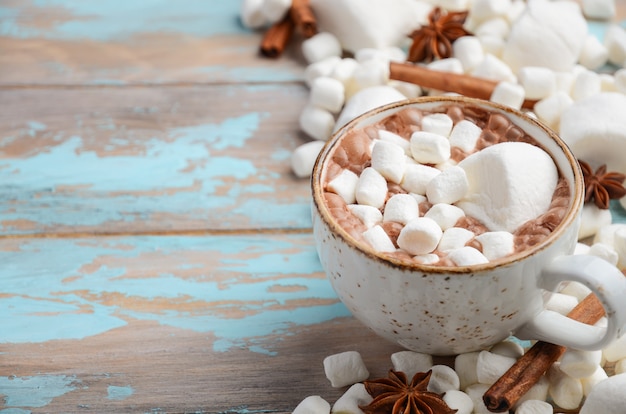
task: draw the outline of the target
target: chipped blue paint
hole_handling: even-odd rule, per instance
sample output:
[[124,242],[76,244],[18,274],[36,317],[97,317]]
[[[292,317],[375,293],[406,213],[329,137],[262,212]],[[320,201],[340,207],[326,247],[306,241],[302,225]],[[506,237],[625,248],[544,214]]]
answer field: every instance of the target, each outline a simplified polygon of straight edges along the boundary
[[27,132],[30,137],[35,137],[38,132],[46,130],[47,126],[45,124],[35,121],[30,121],[27,123],[29,130],[28,128],[28,132]]
[[11,412],[7,410],[12,408],[21,409],[24,407],[42,407],[50,403],[53,399],[61,396],[75,389],[78,381],[75,376],[57,375],[39,375],[41,376],[21,377],[0,377],[0,396],[4,395],[4,405],[7,409],[0,411],[2,413]]
[[133,395],[134,389],[130,386],[107,386],[107,398],[110,400],[123,400]]
[[[211,333],[216,339],[213,346],[216,351],[225,351],[235,346],[272,354],[265,344],[267,336],[285,334],[293,327],[320,323],[348,315],[348,311],[339,301],[323,273],[309,234],[285,236],[127,237],[101,241],[46,239],[23,240],[19,245],[19,251],[3,250],[0,241],[0,283],[3,295],[0,300],[0,343],[42,342],[55,339],[81,339],[124,325],[128,319],[157,321],[161,324],[194,331]],[[176,257],[175,265],[165,270],[152,269],[151,274],[140,277],[127,277],[144,268],[149,256],[156,253],[161,257]],[[140,311],[127,307],[124,303],[148,303],[158,299],[175,303],[171,308]],[[107,301],[107,295],[119,293],[129,301]],[[203,272],[194,271],[194,277],[185,277],[185,271],[191,267],[207,269]],[[103,264],[86,274],[84,270],[100,259]],[[205,304],[186,310],[185,304]],[[179,260],[181,252],[189,255],[187,260]],[[312,301],[310,305],[302,305],[302,301]]]

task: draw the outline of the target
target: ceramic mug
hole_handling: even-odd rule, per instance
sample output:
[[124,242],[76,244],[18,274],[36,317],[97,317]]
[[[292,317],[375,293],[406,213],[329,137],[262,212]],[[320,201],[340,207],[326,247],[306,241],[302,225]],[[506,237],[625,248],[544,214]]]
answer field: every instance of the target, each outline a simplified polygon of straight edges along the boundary
[[[626,323],[626,278],[616,267],[595,256],[571,255],[576,244],[584,196],[583,178],[576,159],[561,139],[551,130],[521,112],[489,102],[462,97],[447,97],[422,98],[390,104],[361,115],[337,131],[320,153],[312,173],[312,217],[315,242],[322,265],[336,293],[354,316],[376,333],[408,349],[435,355],[451,355],[484,349],[512,335],[522,339],[536,339],[584,350],[595,350],[603,348],[624,332]],[[461,267],[412,264],[382,257],[364,242],[359,242],[337,223],[324,201],[323,190],[329,157],[335,147],[348,131],[371,125],[400,110],[412,106],[426,111],[445,104],[473,105],[486,110],[503,114],[538,142],[551,156],[570,187],[571,199],[565,217],[545,241],[509,257],[485,264]],[[545,301],[561,282],[576,281],[585,284],[598,296],[605,309],[608,321],[606,327],[586,325],[544,308]]]

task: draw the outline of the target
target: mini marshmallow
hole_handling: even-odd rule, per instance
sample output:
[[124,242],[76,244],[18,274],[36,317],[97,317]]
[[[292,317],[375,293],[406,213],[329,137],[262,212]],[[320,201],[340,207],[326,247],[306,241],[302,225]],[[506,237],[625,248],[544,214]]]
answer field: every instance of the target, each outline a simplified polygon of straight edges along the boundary
[[606,20],[610,20],[615,14],[615,0],[582,0],[582,8],[583,12],[588,18]]
[[391,86],[377,86],[358,91],[347,101],[335,124],[334,130],[337,130],[351,120],[364,113],[379,106],[406,99],[407,98]]
[[357,184],[356,197],[358,204],[370,205],[376,208],[383,208],[387,195],[387,182],[381,174],[372,167],[368,167],[363,170],[360,176]]
[[391,221],[405,224],[419,217],[419,207],[415,198],[408,194],[396,194],[387,201],[385,205],[383,219],[385,221]]
[[450,158],[450,143],[447,137],[438,134],[422,131],[416,131],[411,135],[410,142],[411,154],[416,161],[426,164],[438,164],[443,162]]
[[468,192],[469,184],[465,169],[458,166],[451,166],[432,179],[427,186],[426,194],[429,201],[434,204],[443,203],[452,204],[465,197]]
[[327,189],[339,195],[348,204],[354,204],[356,200],[356,189],[359,178],[355,173],[345,168],[341,173],[330,181],[327,186]]
[[506,256],[514,252],[515,245],[514,244],[514,236],[512,233],[505,231],[495,231],[491,232],[486,232],[476,236],[476,240],[480,242],[482,247],[482,253],[490,260],[495,260]]
[[611,24],[605,33],[604,40],[604,44],[608,51],[608,60],[612,63],[621,66],[626,59],[626,29],[616,24]]
[[506,11],[511,5],[511,0],[475,0],[471,3],[470,14],[478,21],[484,21],[490,18],[505,15]]
[[326,141],[331,136],[333,127],[335,123],[335,120],[333,114],[326,110],[312,105],[307,105],[302,111],[299,118],[299,124],[301,129],[312,138],[322,141]]
[[381,61],[373,59],[360,63],[355,69],[353,75],[353,83],[356,90],[361,90],[369,87],[386,85],[389,80],[389,63],[385,61]]
[[513,0],[510,7],[507,10],[505,16],[508,20],[511,23],[515,22],[522,14],[526,9],[526,4],[525,0]]
[[571,377],[581,379],[592,375],[600,365],[602,354],[602,350],[594,351],[589,351],[579,350],[572,348],[568,348],[561,358],[560,368],[563,372]]
[[353,76],[354,72],[359,65],[359,64],[355,59],[351,58],[344,58],[339,60],[328,75],[329,76],[339,81],[343,84],[346,91],[350,89],[353,81]]
[[445,231],[449,229],[455,225],[459,219],[465,216],[465,214],[463,210],[453,205],[445,203],[439,203],[433,205],[426,213],[424,216],[432,219]]
[[359,407],[368,405],[373,399],[367,391],[363,383],[356,383],[349,388],[332,406],[331,413],[358,413],[361,411]]
[[590,246],[586,244],[578,242],[579,243],[576,243],[574,251],[572,254],[575,255],[579,255],[588,254],[589,250],[590,250]]
[[604,358],[609,362],[615,362],[622,359],[626,358],[626,334],[624,334],[618,338],[605,348],[604,347],[603,354]]
[[524,88],[520,85],[516,83],[509,82],[503,81],[505,82],[499,82],[494,89],[490,97],[490,101],[514,108],[519,110],[522,106],[525,96]]
[[316,160],[325,143],[324,141],[315,140],[301,145],[295,149],[291,156],[291,166],[292,170],[297,177],[302,178],[309,177],[311,174]]
[[462,120],[455,125],[450,133],[449,139],[451,147],[457,147],[467,153],[471,153],[475,150],[476,144],[479,138],[482,133],[482,129],[472,122],[467,120]]
[[427,254],[433,252],[437,246],[442,236],[443,232],[437,223],[431,219],[423,217],[419,217],[406,224],[406,226],[401,230],[397,240],[398,246],[412,255],[418,255]]
[[579,63],[586,68],[590,70],[598,69],[607,63],[609,55],[608,49],[606,47],[596,36],[588,35],[584,43],[579,59]]
[[457,355],[454,361],[454,368],[459,376],[460,382],[460,389],[464,390],[470,385],[478,382],[477,371],[477,363],[480,352],[470,352]]
[[617,70],[614,75],[615,87],[616,90],[621,93],[626,94],[626,69],[622,67],[622,69]]
[[597,231],[593,240],[593,243],[603,243],[610,246],[616,246],[616,235],[619,230],[621,232],[626,230],[626,224],[622,223],[616,223],[601,227],[598,231]]
[[626,406],[626,394],[624,391],[626,388],[626,374],[619,374],[608,378],[598,384],[592,389],[580,411],[580,414],[623,414]]
[[455,41],[452,45],[453,49],[453,56],[461,62],[464,72],[471,72],[477,65],[483,61],[484,57],[484,52],[483,47],[479,39],[475,36],[463,36]]
[[448,253],[448,258],[457,266],[468,266],[488,263],[489,261],[480,251],[470,246],[465,246],[458,249],[453,250]]
[[566,72],[554,72],[555,76],[556,88],[557,91],[561,91],[569,94],[571,90],[575,77],[574,70]]
[[427,68],[436,71],[459,74],[464,74],[464,68],[462,63],[459,59],[453,58],[445,58],[443,59],[435,60],[427,65]]
[[427,254],[414,256],[413,255],[413,260],[418,263],[421,264],[426,265],[430,265],[438,263],[440,261],[440,257],[436,254],[432,253]]
[[424,116],[421,121],[421,127],[422,131],[440,135],[444,137],[448,137],[452,131],[453,125],[453,120],[446,114],[440,113],[437,113]]
[[411,164],[406,166],[404,177],[401,183],[401,185],[406,191],[420,195],[425,195],[427,190],[428,185],[433,178],[442,173],[439,169],[420,164]]
[[402,81],[394,80],[389,80],[388,85],[396,89],[401,93],[408,98],[415,98],[419,97],[423,95],[423,91],[421,87],[412,83]]
[[310,92],[309,99],[312,104],[327,110],[333,113],[338,113],[341,109],[344,103],[344,85],[340,81],[330,77],[319,77],[313,81]]
[[384,230],[380,225],[375,225],[362,233],[364,240],[376,251],[381,253],[390,252],[395,252],[396,250],[395,246],[387,234]]
[[547,300],[544,305],[545,308],[563,315],[567,315],[578,304],[578,300],[576,297],[557,292],[553,292]]
[[305,58],[309,63],[313,63],[321,61],[329,57],[340,57],[342,54],[342,48],[337,38],[332,33],[326,32],[319,32],[313,36],[302,41],[302,52]]
[[332,387],[338,388],[357,383],[363,381],[369,377],[369,373],[364,363],[360,354],[356,351],[348,351],[328,356],[323,361],[325,374],[331,383]]
[[402,148],[406,155],[410,155],[410,141],[392,132],[386,130],[382,130],[378,130],[378,136],[379,140],[386,142],[392,143]]
[[474,237],[474,233],[464,228],[458,227],[452,227],[444,230],[442,237],[438,246],[438,250],[442,252],[448,252],[452,250],[458,249],[466,245],[466,243]]
[[459,390],[460,382],[458,374],[450,367],[446,365],[434,365],[431,369],[432,373],[427,387],[427,391],[433,392],[438,394],[442,394],[450,390]]
[[519,81],[524,89],[526,98],[537,100],[545,98],[556,92],[556,77],[553,71],[544,67],[528,66],[520,68],[518,75]]
[[483,396],[487,391],[490,387],[490,385],[484,384],[480,384],[476,383],[469,386],[465,390],[465,391],[472,401],[474,406],[473,414],[492,414],[486,407],[483,400]]
[[515,408],[522,404],[528,400],[539,400],[543,401],[547,400],[548,396],[549,386],[550,384],[547,377],[545,376],[540,377],[538,381],[520,398],[514,407]]
[[399,351],[391,354],[391,360],[395,371],[399,371],[404,372],[410,381],[416,373],[424,373],[433,367],[433,359],[431,355],[412,351]]
[[461,391],[457,390],[448,390],[442,397],[444,401],[448,406],[451,410],[456,410],[456,414],[472,414],[474,408],[474,404],[471,398],[465,393]]
[[586,297],[592,292],[590,288],[580,282],[570,281],[560,290],[560,293],[570,295],[575,297],[578,301],[582,301]]
[[427,198],[423,195],[410,192],[409,194],[414,198],[415,198],[419,206],[419,204],[427,201]]
[[372,149],[371,158],[371,167],[378,171],[380,174],[388,180],[394,183],[400,183],[404,175],[406,165],[405,154],[405,150],[400,146],[390,142],[379,140],[375,142],[375,143]]
[[601,73],[599,74],[601,85],[601,91],[604,92],[618,92],[624,93],[623,90],[619,92],[616,84],[616,78],[612,74],[606,73]]
[[298,404],[298,405],[292,412],[292,414],[326,414],[330,413],[331,408],[329,403],[320,396],[308,396]]
[[336,56],[332,56],[309,65],[305,68],[304,75],[304,80],[308,87],[310,87],[313,85],[313,81],[319,77],[327,77],[331,76],[335,69],[339,64],[343,60]]
[[515,364],[516,359],[497,354],[487,351],[480,351],[477,362],[477,378],[479,383],[484,384],[493,384],[510,368]]
[[348,207],[352,214],[359,218],[368,229],[378,224],[382,223],[383,219],[383,215],[379,209],[371,206],[366,205],[354,204],[350,204]]
[[507,357],[517,359],[524,355],[524,348],[518,343],[510,340],[506,340],[498,343],[491,347],[489,350],[491,353]]
[[472,75],[478,77],[498,81],[515,83],[517,79],[510,67],[496,56],[490,53],[486,53],[482,62],[480,62],[472,72]]
[[597,233],[599,229],[612,223],[612,215],[610,209],[601,209],[594,204],[596,203],[585,203],[583,206],[581,218],[581,224],[578,233],[578,241],[588,237],[593,236]]
[[240,14],[242,23],[246,28],[253,29],[257,29],[267,25],[269,23],[266,17],[262,11],[264,0],[243,0],[241,4]]
[[501,58],[503,50],[505,46],[505,40],[501,38],[494,36],[481,36],[480,40],[483,50],[483,58],[479,63],[483,62],[486,55],[489,54],[499,58]]
[[549,127],[553,129],[558,129],[562,113],[573,104],[573,99],[570,97],[569,92],[557,91],[557,92],[539,101],[535,104],[533,109],[538,118]]
[[[438,5],[446,10],[451,11],[466,11],[469,7],[469,0],[439,0],[437,3]],[[461,413],[456,413],[459,414]]]
[[582,384],[580,380],[569,376],[561,370],[558,363],[554,363],[548,370],[548,378],[550,383],[549,390],[549,394],[556,405],[564,409],[572,410],[578,408],[583,398],[583,393]]
[[590,248],[588,254],[599,257],[605,260],[613,265],[617,265],[618,261],[618,254],[612,246],[607,245],[603,243],[594,243]]
[[601,84],[600,79],[598,74],[594,72],[589,70],[585,70],[585,71],[577,75],[574,81],[572,88],[571,95],[574,101],[582,100],[600,93],[601,91]]
[[626,228],[618,228],[614,234],[614,242],[613,246],[618,255],[618,259],[617,266],[622,270],[626,270]]
[[264,0],[261,9],[261,11],[267,20],[270,24],[276,23],[283,19],[283,18],[289,10],[292,4],[292,0]]
[[552,405],[544,401],[538,400],[527,400],[520,404],[515,411],[516,414],[553,414],[553,409]]
[[473,31],[474,35],[478,37],[487,36],[493,36],[498,37],[502,39],[506,38],[509,32],[510,28],[509,22],[503,17],[493,17],[483,22]]
[[593,374],[587,377],[580,379],[583,386],[583,395],[588,396],[593,388],[599,383],[604,380],[608,378],[608,376],[606,372],[601,366],[597,366]]
[[626,358],[623,358],[616,362],[614,369],[616,375],[626,373]]

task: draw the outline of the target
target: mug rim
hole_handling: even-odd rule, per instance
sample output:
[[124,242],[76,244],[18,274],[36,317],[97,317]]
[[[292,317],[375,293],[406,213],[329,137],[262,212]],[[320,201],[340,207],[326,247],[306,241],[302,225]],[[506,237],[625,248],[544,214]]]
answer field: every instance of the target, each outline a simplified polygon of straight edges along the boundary
[[[579,163],[571,150],[556,132],[537,120],[516,109],[490,101],[462,96],[433,96],[407,99],[380,106],[359,115],[335,131],[322,148],[315,162],[311,176],[312,202],[324,223],[334,235],[339,236],[345,243],[371,259],[397,268],[428,273],[467,275],[515,264],[546,249],[558,239],[576,219],[581,211],[584,197],[584,188],[582,172]],[[557,227],[541,242],[520,252],[482,264],[458,266],[427,265],[398,259],[394,257],[385,257],[383,253],[379,253],[363,241],[358,241],[340,225],[329,211],[323,197],[322,168],[331,152],[347,132],[369,118],[388,112],[386,116],[391,115],[404,108],[425,103],[458,104],[470,104],[507,114],[510,120],[512,115],[542,130],[558,147],[566,159],[573,173],[573,185],[570,204],[565,215]],[[556,164],[555,155],[543,148],[551,157]]]

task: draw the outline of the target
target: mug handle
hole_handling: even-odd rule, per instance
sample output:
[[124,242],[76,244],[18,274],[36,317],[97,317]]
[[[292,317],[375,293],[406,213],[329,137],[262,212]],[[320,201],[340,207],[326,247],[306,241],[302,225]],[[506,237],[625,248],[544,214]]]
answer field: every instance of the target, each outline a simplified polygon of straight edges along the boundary
[[599,327],[582,323],[550,310],[543,310],[531,320],[516,331],[515,336],[520,339],[533,340],[539,340],[577,349],[586,350],[598,350],[604,348],[617,338],[624,334],[626,326],[626,278],[622,272],[610,263],[600,258],[587,255],[560,256],[543,269],[539,282],[539,287],[549,291],[555,291],[559,283],[566,281],[574,281],[582,283],[591,289],[603,305],[608,322],[607,327]]

